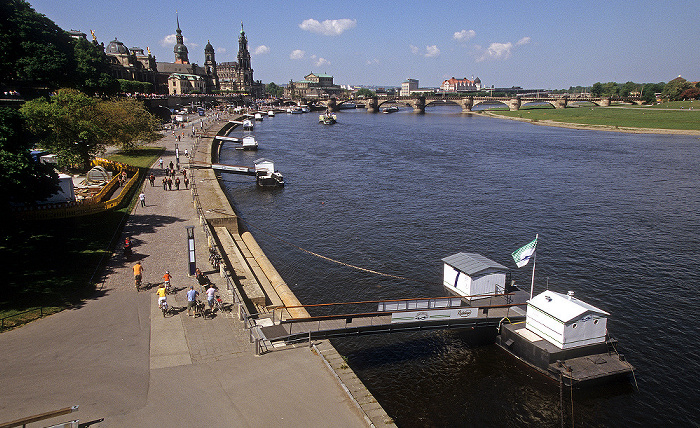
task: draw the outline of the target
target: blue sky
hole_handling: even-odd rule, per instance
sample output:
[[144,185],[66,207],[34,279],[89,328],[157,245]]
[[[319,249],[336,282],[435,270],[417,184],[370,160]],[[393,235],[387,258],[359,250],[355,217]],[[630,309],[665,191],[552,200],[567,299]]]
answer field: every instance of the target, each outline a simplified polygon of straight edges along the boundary
[[310,72],[331,74],[337,84],[398,86],[408,78],[419,79],[421,87],[437,87],[444,79],[478,76],[486,86],[558,89],[609,81],[666,82],[680,75],[691,81],[700,80],[700,64],[697,54],[700,50],[700,0],[577,1],[482,1],[478,2],[374,1],[244,1],[205,0],[187,1],[124,0],[109,3],[90,0],[33,0],[30,5],[66,30],[94,31],[99,41],[107,44],[116,37],[130,47],[149,48],[159,61],[172,62],[177,13],[191,62],[204,63],[203,49],[209,39],[215,48],[217,62],[235,61],[238,49],[238,37],[242,21],[249,43],[255,79],[279,84],[301,79]]

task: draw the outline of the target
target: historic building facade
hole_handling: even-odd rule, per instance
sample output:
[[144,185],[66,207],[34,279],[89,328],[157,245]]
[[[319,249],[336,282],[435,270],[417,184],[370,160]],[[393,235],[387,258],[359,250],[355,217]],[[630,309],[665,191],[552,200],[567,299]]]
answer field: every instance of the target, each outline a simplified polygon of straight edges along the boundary
[[318,74],[312,72],[304,77],[303,81],[290,81],[285,90],[285,97],[292,98],[327,98],[342,93],[342,87],[333,83],[333,76],[325,74]]
[[480,80],[477,76],[474,80],[470,80],[466,78],[461,79],[457,79],[453,77],[452,78],[444,81],[440,87],[441,90],[447,92],[469,92],[478,91],[482,89],[482,85]]
[[216,68],[218,76],[219,88],[221,92],[240,93],[248,94],[254,98],[262,98],[264,90],[262,83],[259,81],[254,81],[250,54],[248,48],[248,41],[241,23],[241,29],[239,37],[239,48],[236,62],[221,62]]

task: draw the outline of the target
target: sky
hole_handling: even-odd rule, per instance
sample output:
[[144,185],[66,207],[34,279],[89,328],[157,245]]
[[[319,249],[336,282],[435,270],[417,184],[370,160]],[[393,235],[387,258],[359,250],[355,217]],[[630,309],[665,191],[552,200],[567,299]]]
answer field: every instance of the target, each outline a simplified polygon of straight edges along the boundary
[[98,41],[107,44],[115,38],[129,47],[149,48],[159,62],[173,62],[177,16],[191,62],[203,65],[204,47],[209,40],[215,49],[217,62],[236,61],[241,23],[248,39],[255,80],[280,84],[301,80],[311,72],[332,75],[336,84],[351,85],[400,86],[407,78],[418,79],[420,87],[437,87],[446,79],[479,77],[483,85],[499,87],[519,86],[528,89],[567,89],[572,86],[589,86],[596,82],[623,82],[650,83],[667,82],[680,75],[690,81],[700,81],[700,23],[700,0],[518,1],[443,2],[406,0],[402,1],[294,1],[200,0],[190,1],[122,0],[118,2],[97,2],[93,0],[28,0],[35,10],[45,15],[65,30],[94,31]]

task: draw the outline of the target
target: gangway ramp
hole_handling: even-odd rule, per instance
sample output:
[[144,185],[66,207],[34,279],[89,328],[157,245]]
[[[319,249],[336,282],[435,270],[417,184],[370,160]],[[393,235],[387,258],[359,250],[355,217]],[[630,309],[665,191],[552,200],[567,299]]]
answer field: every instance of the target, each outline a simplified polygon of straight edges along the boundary
[[290,309],[291,307],[273,308],[272,319],[256,324],[254,334],[261,348],[272,348],[306,341],[342,337],[407,331],[464,328],[487,327],[497,328],[501,322],[517,322],[525,319],[525,297],[513,294],[503,294],[470,301],[459,297],[447,297],[323,304],[302,306],[310,312],[330,312],[353,305],[363,308],[373,304],[374,310],[363,312],[320,315],[304,318],[276,319],[275,312]]

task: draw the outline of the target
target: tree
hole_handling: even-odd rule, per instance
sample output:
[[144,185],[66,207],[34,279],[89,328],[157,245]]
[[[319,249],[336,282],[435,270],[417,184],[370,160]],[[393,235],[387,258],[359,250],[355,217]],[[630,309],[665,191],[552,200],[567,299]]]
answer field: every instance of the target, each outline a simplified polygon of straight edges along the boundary
[[99,95],[103,96],[116,94],[119,89],[119,84],[115,78],[110,75],[107,57],[102,47],[90,42],[83,38],[74,41],[74,54],[76,66],[74,75],[75,87],[89,95]]
[[152,142],[162,137],[157,132],[159,125],[158,121],[146,111],[142,103],[132,99],[123,99],[106,101],[91,97],[74,89],[60,89],[50,100],[36,99],[25,103],[21,110],[27,121],[28,129],[40,138],[44,147],[56,154],[60,165],[66,167],[76,167],[82,170],[87,170],[93,158],[104,151],[108,145],[116,145],[123,149],[133,148],[140,142]]
[[121,98],[98,103],[98,108],[102,115],[102,126],[108,136],[107,143],[123,150],[133,149],[138,145],[158,141],[163,136],[158,131],[160,127],[160,121],[145,109],[143,102],[130,98]]
[[37,13],[25,0],[2,0],[0,4],[0,71],[0,84],[21,89],[44,87],[51,89],[70,84],[72,73],[74,69],[73,46],[69,35],[44,15]]
[[43,199],[55,192],[57,188],[57,176],[52,167],[40,163],[32,159],[30,152],[31,141],[23,126],[23,120],[21,114],[16,109],[5,107],[0,107],[0,209],[6,210],[10,203],[25,203]]
[[687,89],[691,88],[692,85],[685,79],[680,76],[668,82],[664,87],[661,93],[662,98],[670,100],[670,101],[682,99],[681,94]]
[[273,97],[277,98],[281,98],[282,97],[285,89],[277,85],[273,82],[272,82],[267,85],[266,86],[266,92]]
[[591,96],[596,97],[601,97],[603,93],[603,87],[602,83],[598,82],[597,82],[592,85],[591,90]]
[[145,94],[154,92],[154,85],[150,82],[145,82],[137,81],[122,79],[118,79],[119,91],[123,93],[141,93]]
[[700,97],[700,88],[696,87],[692,87],[685,90],[680,94],[679,98],[683,100],[692,100],[699,99]]
[[360,97],[371,98],[375,96],[375,92],[374,92],[369,89],[365,88],[362,88],[357,91],[355,95],[356,97]]

